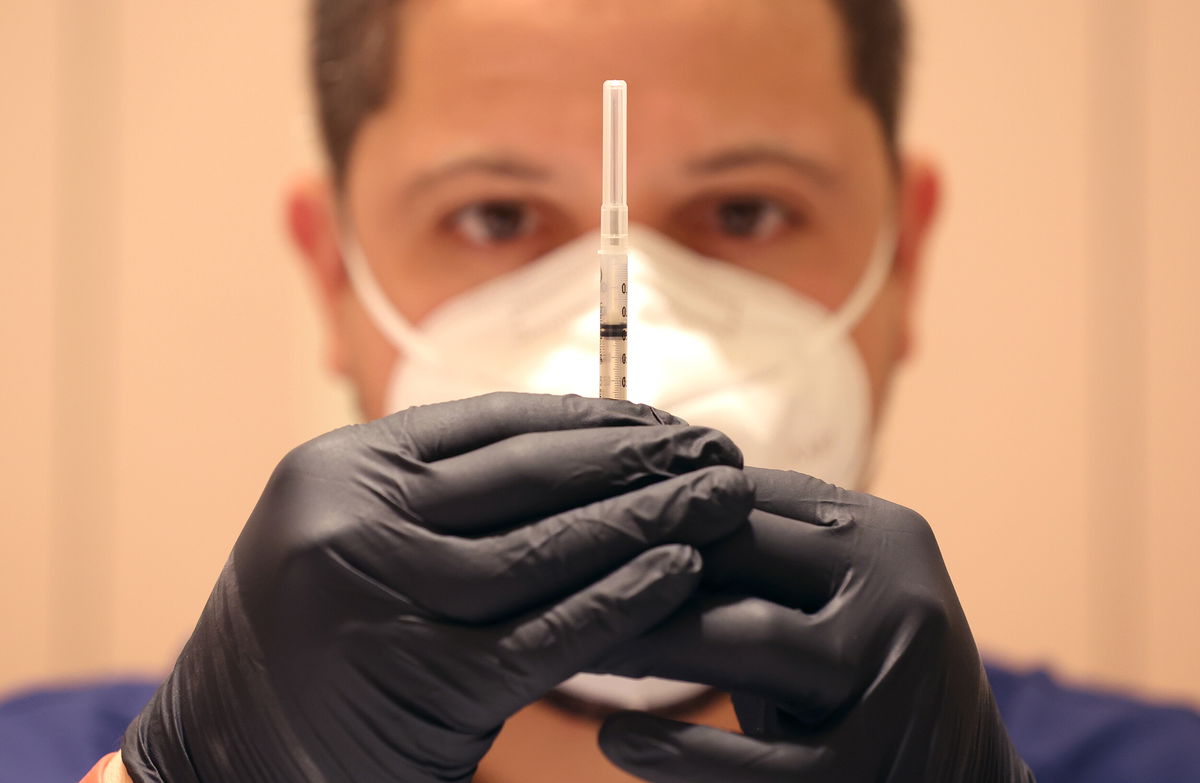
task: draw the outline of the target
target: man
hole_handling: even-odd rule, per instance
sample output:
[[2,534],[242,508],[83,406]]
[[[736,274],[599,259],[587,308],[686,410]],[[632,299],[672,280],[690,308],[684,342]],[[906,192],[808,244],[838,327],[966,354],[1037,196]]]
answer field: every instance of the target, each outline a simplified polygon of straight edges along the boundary
[[[333,367],[353,382],[365,417],[496,389],[586,393],[577,345],[594,291],[600,82],[613,77],[630,82],[630,199],[643,308],[632,334],[631,396],[663,411],[559,398],[486,397],[413,411],[320,439],[287,457],[262,497],[175,672],[126,733],[124,759],[105,770],[139,780],[383,778],[420,780],[478,780],[621,779],[596,746],[599,714],[614,706],[654,706],[685,723],[619,714],[602,725],[604,754],[647,780],[1028,779],[1003,727],[928,527],[909,511],[791,474],[741,468],[746,465],[802,470],[850,487],[859,483],[893,370],[907,353],[907,327],[923,241],[937,209],[937,174],[896,146],[904,39],[899,10],[889,2],[582,3],[414,0],[316,4],[314,75],[331,175],[296,187],[288,202],[291,232],[322,297]],[[1042,780],[1188,777],[1189,750],[1170,737],[1196,731],[1196,717],[1073,694],[996,670],[991,675],[1011,732]],[[581,669],[687,680],[736,692],[736,716],[728,698],[672,684],[570,678],[556,695],[550,688]],[[1159,746],[1096,747],[1104,733],[1145,726],[1149,714]],[[1080,735],[1048,751],[1035,745],[1047,722],[1074,721]],[[694,727],[692,722],[745,731],[746,737]]]

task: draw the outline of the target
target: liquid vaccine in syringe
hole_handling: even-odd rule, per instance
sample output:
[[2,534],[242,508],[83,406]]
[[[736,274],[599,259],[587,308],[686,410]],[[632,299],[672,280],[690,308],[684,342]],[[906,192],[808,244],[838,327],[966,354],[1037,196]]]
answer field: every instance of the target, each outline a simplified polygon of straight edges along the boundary
[[612,399],[627,399],[628,309],[628,211],[626,191],[626,125],[627,89],[625,81],[609,80],[603,86],[602,202],[600,224],[600,335],[599,344],[600,376],[599,397]]

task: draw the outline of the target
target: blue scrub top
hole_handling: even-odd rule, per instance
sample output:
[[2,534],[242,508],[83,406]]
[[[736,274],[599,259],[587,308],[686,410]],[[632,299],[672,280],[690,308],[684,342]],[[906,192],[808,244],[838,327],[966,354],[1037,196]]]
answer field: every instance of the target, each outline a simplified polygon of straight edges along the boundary
[[[1200,783],[1200,714],[1190,709],[1148,704],[1121,695],[1061,686],[1043,671],[1021,673],[990,664],[987,671],[1000,709],[1012,739],[1040,783],[1131,783],[1138,780],[1159,783]],[[157,684],[150,681],[117,681],[30,691],[0,703],[0,783],[76,783],[100,757],[117,748],[124,729],[151,696]]]

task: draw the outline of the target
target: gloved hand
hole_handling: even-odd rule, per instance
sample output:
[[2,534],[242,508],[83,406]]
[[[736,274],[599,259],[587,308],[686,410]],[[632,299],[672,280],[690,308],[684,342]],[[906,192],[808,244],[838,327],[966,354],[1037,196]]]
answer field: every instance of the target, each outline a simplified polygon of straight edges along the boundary
[[658,410],[621,402],[532,395],[499,394],[405,411],[384,419],[335,431],[293,450],[278,466],[238,540],[191,637],[169,677],[125,735],[122,760],[137,783],[222,783],[256,781],[463,781],[469,779],[506,717],[619,644],[642,633],[678,608],[699,584],[700,561],[696,549],[743,525],[752,497],[735,445],[716,431],[683,425]]
[[598,668],[612,673],[662,676],[708,683],[734,693],[734,704],[745,736],[636,713],[612,715],[601,729],[601,747],[614,764],[653,783],[752,783],[880,781],[960,782],[1033,781],[1033,776],[1015,751],[1000,718],[969,628],[929,526],[917,513],[877,498],[840,489],[802,474],[746,468],[757,492],[748,525],[703,552],[705,587],[670,622],[606,658]]

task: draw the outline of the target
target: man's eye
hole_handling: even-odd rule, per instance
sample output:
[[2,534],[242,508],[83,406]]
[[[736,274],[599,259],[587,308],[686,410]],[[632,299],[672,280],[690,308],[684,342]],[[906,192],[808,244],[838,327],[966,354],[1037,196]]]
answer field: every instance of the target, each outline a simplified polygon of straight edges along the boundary
[[532,233],[537,226],[536,214],[528,205],[515,201],[489,201],[469,205],[459,210],[452,216],[451,223],[452,228],[468,241],[479,246],[490,246],[523,238]]
[[731,237],[758,240],[765,240],[773,238],[794,221],[790,211],[774,200],[751,197],[728,199],[718,203],[715,208],[715,221],[717,230]]

